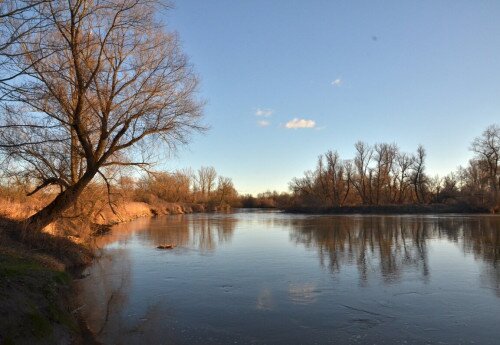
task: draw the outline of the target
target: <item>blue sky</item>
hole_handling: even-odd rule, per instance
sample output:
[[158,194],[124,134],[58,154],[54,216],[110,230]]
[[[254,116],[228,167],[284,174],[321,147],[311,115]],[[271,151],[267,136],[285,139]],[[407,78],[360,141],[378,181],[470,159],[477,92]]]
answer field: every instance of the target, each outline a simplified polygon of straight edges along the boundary
[[167,169],[187,167],[214,166],[220,174],[231,177],[240,193],[257,193],[270,189],[285,191],[291,179],[314,167],[317,156],[329,149],[336,149],[344,159],[353,157],[353,143],[360,139],[372,144],[378,142],[396,142],[404,151],[413,151],[422,143],[428,151],[427,170],[429,174],[445,174],[468,161],[470,141],[490,124],[500,121],[500,1],[292,1],[178,0],[164,18],[171,29],[179,33],[183,46],[201,79],[200,96],[207,101],[205,122],[212,127],[206,134],[193,136],[193,141],[160,167]]

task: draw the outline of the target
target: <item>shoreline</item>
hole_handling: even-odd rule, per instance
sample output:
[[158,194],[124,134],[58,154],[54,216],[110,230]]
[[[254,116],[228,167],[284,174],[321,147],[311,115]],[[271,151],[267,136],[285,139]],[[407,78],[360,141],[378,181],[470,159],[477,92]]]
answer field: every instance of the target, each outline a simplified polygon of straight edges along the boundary
[[463,205],[430,204],[428,205],[367,205],[353,206],[331,207],[289,207],[281,209],[286,213],[297,214],[339,215],[353,215],[357,214],[374,215],[406,215],[417,214],[421,215],[430,214],[496,214],[492,211],[484,207],[474,207]]
[[[81,276],[81,272],[94,262],[96,248],[86,242],[55,234],[50,231],[28,236],[22,235],[22,222],[0,217],[0,344],[32,343],[37,344],[100,344],[79,312],[79,306],[75,305],[77,293],[75,283]],[[107,212],[97,221],[92,223],[97,227],[92,237],[103,236],[115,225],[132,221],[140,218],[197,213],[210,213],[228,210],[224,207],[211,205],[170,203],[147,204],[135,202],[121,205],[118,215]]]
[[53,236],[47,233],[29,234],[22,234],[22,225],[18,222],[1,219],[0,244],[0,344],[7,344],[56,344],[84,344],[88,343],[83,336],[83,330],[80,325],[73,303],[74,290],[72,285],[78,271],[93,261],[93,253],[89,246],[76,243],[66,238]]

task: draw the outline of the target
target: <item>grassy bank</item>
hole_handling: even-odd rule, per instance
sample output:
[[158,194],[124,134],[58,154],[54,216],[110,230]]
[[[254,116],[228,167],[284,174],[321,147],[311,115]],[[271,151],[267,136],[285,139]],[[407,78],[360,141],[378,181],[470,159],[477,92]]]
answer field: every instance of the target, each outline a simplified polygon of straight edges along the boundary
[[31,234],[24,233],[21,224],[1,218],[0,223],[0,344],[81,344],[88,343],[85,330],[79,322],[72,303],[72,273],[92,261],[92,253],[89,248],[71,241],[65,238],[53,236],[45,233]]
[[428,205],[377,205],[355,206],[333,207],[306,207],[298,206],[285,208],[284,211],[290,213],[321,214],[343,215],[356,214],[425,214],[468,213],[491,213],[491,210],[484,207],[475,207],[468,205],[456,205],[434,204],[430,204]]

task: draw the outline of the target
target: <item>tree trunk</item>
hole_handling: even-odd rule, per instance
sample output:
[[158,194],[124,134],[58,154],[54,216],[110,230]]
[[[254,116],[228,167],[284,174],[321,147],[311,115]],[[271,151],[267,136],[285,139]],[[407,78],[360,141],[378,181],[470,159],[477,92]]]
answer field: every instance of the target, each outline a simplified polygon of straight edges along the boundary
[[77,183],[71,186],[57,196],[55,199],[42,209],[27,219],[26,222],[27,228],[29,232],[38,232],[57,219],[61,217],[62,213],[75,203],[85,188],[95,176],[96,172],[91,172],[87,171]]

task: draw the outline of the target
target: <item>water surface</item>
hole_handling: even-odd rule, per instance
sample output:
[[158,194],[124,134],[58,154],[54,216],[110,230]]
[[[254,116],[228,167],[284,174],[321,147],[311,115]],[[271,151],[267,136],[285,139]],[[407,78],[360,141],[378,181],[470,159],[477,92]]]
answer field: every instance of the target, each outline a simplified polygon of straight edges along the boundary
[[[238,212],[229,214],[201,214],[142,219],[115,227],[111,234],[101,239],[102,255],[88,271],[88,276],[79,282],[82,311],[90,327],[104,344],[418,344],[498,344],[500,340],[500,217],[490,216],[308,216],[283,214],[278,212]],[[175,244],[174,250],[156,250],[159,244]]]

